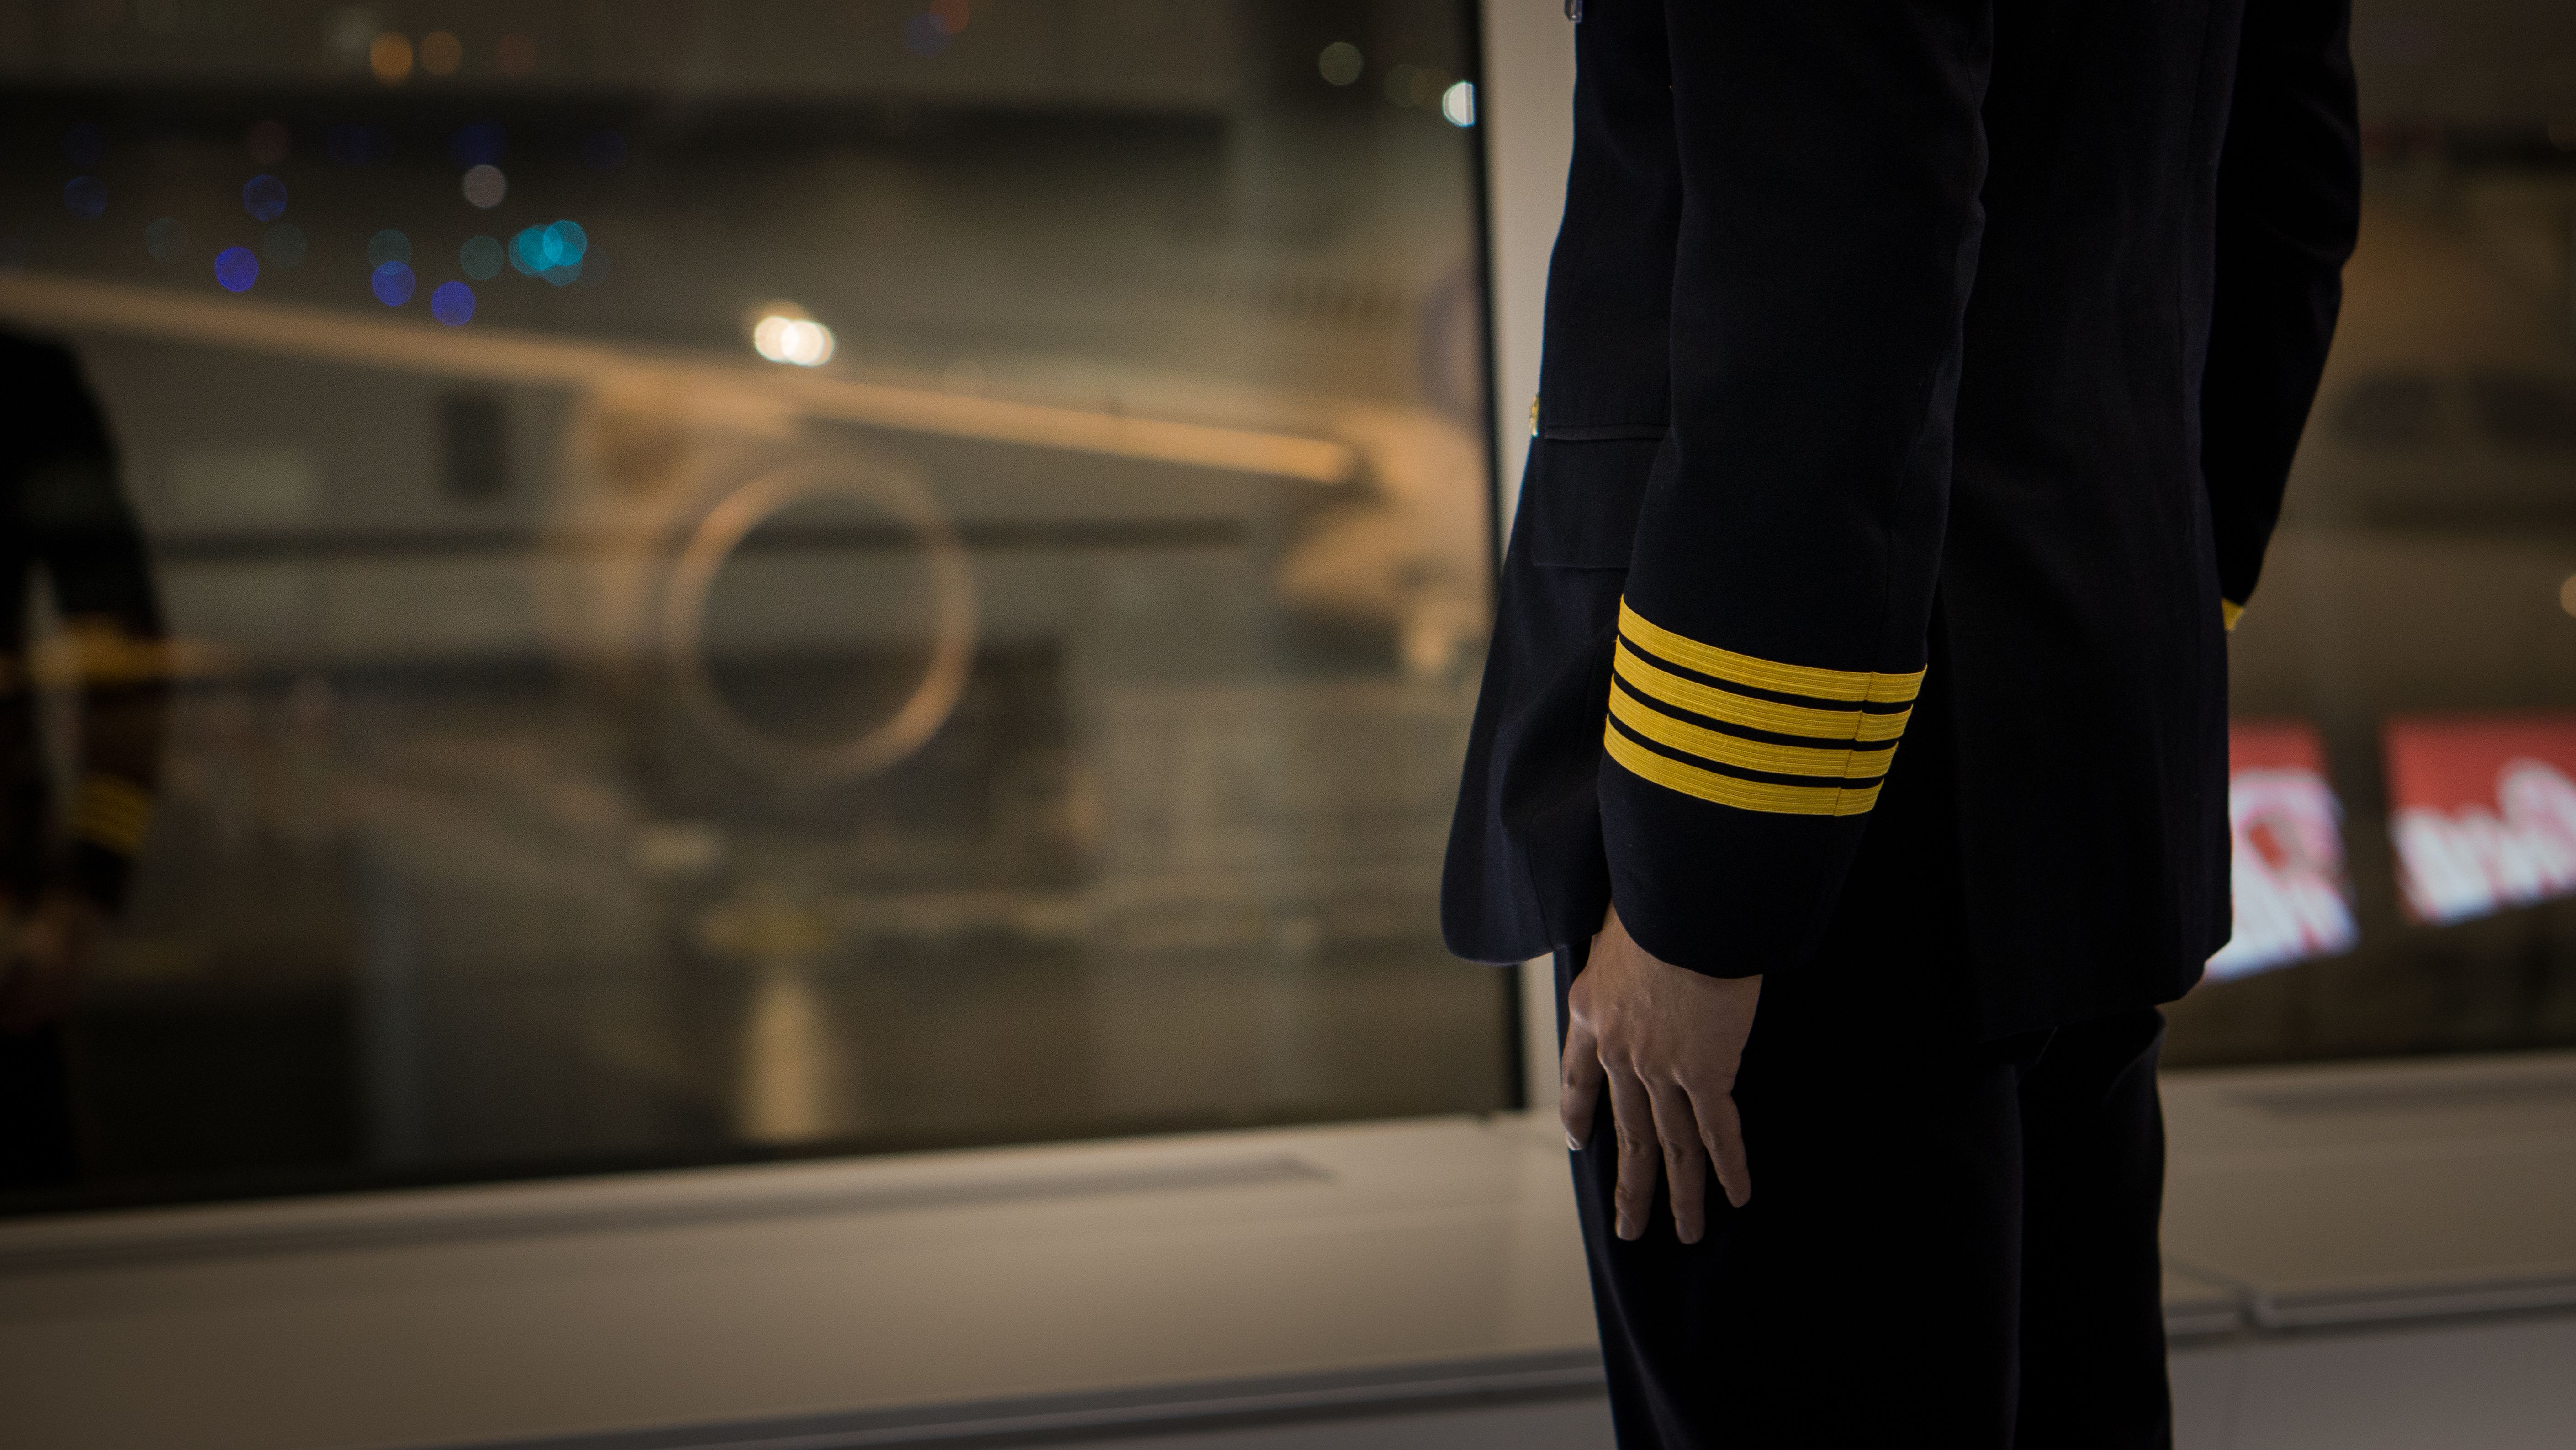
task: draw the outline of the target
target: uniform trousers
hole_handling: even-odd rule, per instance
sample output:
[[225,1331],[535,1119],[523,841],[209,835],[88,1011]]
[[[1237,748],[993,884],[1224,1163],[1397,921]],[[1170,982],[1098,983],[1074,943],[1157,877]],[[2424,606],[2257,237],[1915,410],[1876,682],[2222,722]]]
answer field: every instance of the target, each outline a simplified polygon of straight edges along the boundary
[[[1697,1245],[1678,1241],[1660,1181],[1648,1232],[1633,1243],[1613,1236],[1616,1148],[1606,1092],[1586,1149],[1571,1155],[1618,1440],[1623,1450],[1932,1445],[1968,1450],[2123,1450],[2171,1445],[2157,1230],[2165,1155],[2155,1072],[2164,1019],[2153,1007],[1991,1043],[1925,1040],[1779,981],[1767,983],[1736,1086],[1754,1191],[1745,1208],[1732,1209],[1711,1177],[1707,1231]],[[1566,991],[1579,962],[1561,951],[1556,961],[1561,1042]]]

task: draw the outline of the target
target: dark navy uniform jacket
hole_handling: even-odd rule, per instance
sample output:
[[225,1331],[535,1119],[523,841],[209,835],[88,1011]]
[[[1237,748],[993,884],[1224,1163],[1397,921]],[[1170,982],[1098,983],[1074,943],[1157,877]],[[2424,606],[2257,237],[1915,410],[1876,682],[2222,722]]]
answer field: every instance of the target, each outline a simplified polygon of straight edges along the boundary
[[1635,940],[1664,961],[1722,976],[1768,973],[1951,1015],[1983,1036],[2060,1024],[2180,996],[2229,934],[2225,629],[2251,594],[2332,331],[2359,205],[2347,0],[1585,0],[1578,32],[1575,150],[1549,281],[1541,394],[1443,886],[1450,948],[1478,961],[1517,961],[1590,937],[1612,900]]

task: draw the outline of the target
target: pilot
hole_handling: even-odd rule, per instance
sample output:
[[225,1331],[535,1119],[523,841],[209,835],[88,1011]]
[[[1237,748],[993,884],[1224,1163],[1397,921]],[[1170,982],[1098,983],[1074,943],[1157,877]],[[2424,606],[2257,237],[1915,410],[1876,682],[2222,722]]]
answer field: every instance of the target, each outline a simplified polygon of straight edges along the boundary
[[1443,887],[1452,950],[1497,964],[1553,952],[1562,1011],[1562,1104],[1622,1446],[2150,1447],[2170,1444],[2157,1235],[2164,1151],[2154,1077],[2163,1017],[2229,935],[2225,633],[2252,592],[2326,352],[2359,210],[2347,0],[1880,0],[1590,1],[1576,7],[1575,151],[1548,285],[1541,390]]
[[[74,985],[123,899],[153,811],[166,704],[162,614],[136,520],[120,488],[117,459],[103,416],[72,354],[59,345],[0,333],[0,390],[12,419],[0,446],[0,736],[0,1008],[0,1193],[74,1181],[80,1168],[64,1028]],[[42,705],[57,694],[70,696],[71,739],[48,743]],[[60,639],[40,650],[36,591],[40,582],[60,623]],[[55,787],[54,760],[68,756],[74,770],[67,800]]]

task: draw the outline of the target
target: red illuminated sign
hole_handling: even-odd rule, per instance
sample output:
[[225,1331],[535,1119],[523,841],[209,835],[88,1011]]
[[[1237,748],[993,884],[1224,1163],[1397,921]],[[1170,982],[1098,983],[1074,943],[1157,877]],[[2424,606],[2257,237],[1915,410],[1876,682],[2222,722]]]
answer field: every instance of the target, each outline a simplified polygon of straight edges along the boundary
[[2384,729],[2394,837],[2406,907],[2413,919],[2429,923],[2453,922],[2576,892],[2576,714],[2393,718]]
[[2210,977],[2223,979],[2352,949],[2357,937],[2340,834],[2342,810],[2326,776],[2322,741],[2314,726],[2302,721],[2239,721],[2230,730],[2230,809],[2234,927],[2230,943],[2208,963]]

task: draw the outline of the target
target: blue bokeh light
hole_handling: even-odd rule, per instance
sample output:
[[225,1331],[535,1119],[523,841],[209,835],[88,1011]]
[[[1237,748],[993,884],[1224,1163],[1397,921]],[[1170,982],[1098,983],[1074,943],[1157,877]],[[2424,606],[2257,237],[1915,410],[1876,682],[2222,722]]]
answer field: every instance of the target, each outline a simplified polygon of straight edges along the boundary
[[273,175],[261,174],[247,181],[242,190],[243,206],[250,216],[259,221],[274,221],[287,211],[288,193],[285,184]]
[[916,56],[927,58],[939,55],[949,47],[951,36],[935,14],[923,12],[911,16],[905,25],[905,46]]
[[504,265],[504,247],[498,240],[488,235],[478,235],[465,242],[459,249],[459,265],[469,278],[478,281],[488,280],[497,275]]
[[541,276],[558,286],[570,283],[580,275],[581,262],[589,247],[586,231],[578,223],[565,219],[544,227],[528,227],[514,236],[509,249],[511,266],[525,275]]
[[506,132],[497,122],[479,122],[463,126],[450,135],[447,154],[459,169],[468,169],[477,165],[498,165],[503,159],[506,149]]
[[412,258],[412,246],[406,234],[399,230],[388,228],[374,234],[368,242],[368,260],[371,267],[381,267],[388,263],[409,263]]
[[247,247],[234,246],[224,249],[214,260],[214,274],[219,284],[230,292],[239,293],[249,290],[257,280],[259,269],[258,259]]
[[416,286],[416,278],[410,267],[401,261],[388,261],[376,266],[371,279],[371,290],[376,297],[387,306],[401,306],[411,298]]
[[440,322],[449,326],[461,326],[471,319],[475,309],[475,296],[469,285],[459,281],[448,281],[433,290],[430,305],[431,314]]
[[107,204],[107,195],[104,183],[95,177],[79,176],[66,183],[63,192],[64,205],[72,215],[84,220],[94,220],[103,215]]

